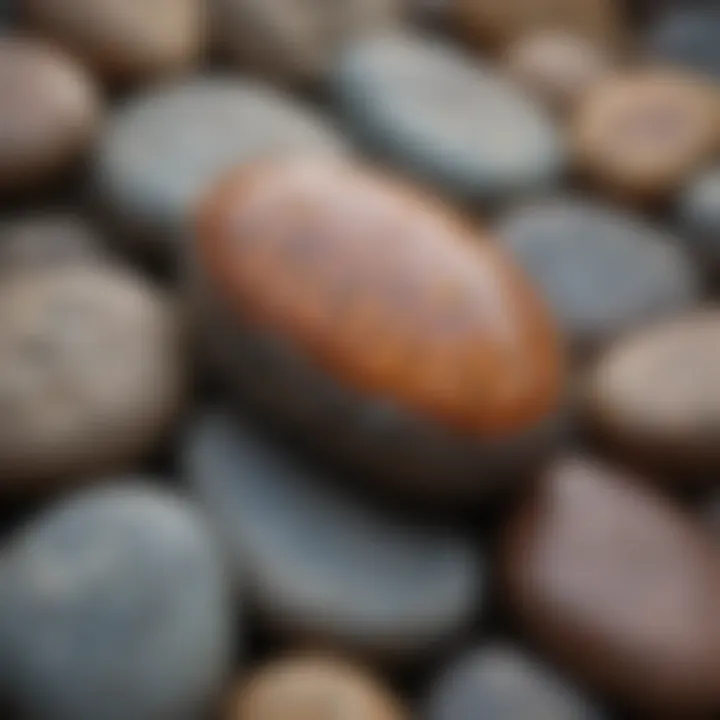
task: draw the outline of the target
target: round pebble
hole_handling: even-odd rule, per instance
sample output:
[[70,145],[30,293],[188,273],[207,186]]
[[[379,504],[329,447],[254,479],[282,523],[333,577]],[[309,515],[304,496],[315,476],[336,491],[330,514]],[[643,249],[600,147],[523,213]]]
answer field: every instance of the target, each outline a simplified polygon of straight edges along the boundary
[[600,720],[601,715],[581,693],[540,662],[518,648],[496,644],[473,651],[451,663],[431,689],[426,717],[430,720],[469,720],[477,718],[484,720],[584,720]]
[[482,605],[483,580],[481,559],[469,541],[448,532],[411,526],[378,513],[331,488],[335,478],[320,476],[288,452],[220,411],[197,420],[184,444],[184,469],[189,485],[201,501],[226,545],[227,556],[244,587],[244,595],[267,625],[287,639],[303,645],[346,650],[390,663],[414,663],[465,631]]
[[497,229],[503,243],[543,291],[569,343],[580,354],[596,351],[621,334],[642,326],[648,322],[684,311],[699,300],[700,292],[698,273],[682,249],[680,241],[649,225],[642,219],[595,201],[576,197],[561,197],[516,206],[501,219]]
[[70,496],[41,514],[13,540],[2,568],[3,591],[0,636],[9,657],[7,684],[21,717],[36,720],[129,720],[195,720],[215,702],[229,669],[232,624],[229,591],[219,554],[201,516],[184,501],[129,477],[111,485]]
[[587,413],[595,428],[619,450],[665,471],[703,471],[711,473],[720,469],[720,448],[717,441],[720,425],[720,311],[698,310],[678,318],[654,325],[629,337],[601,358],[590,379],[587,400]]
[[499,557],[507,601],[538,646],[567,670],[607,696],[621,700],[649,717],[662,709],[664,717],[707,717],[699,714],[720,705],[720,626],[717,615],[720,580],[719,550],[693,518],[634,478],[589,459],[569,458],[558,462],[542,479],[535,494],[517,512],[504,530]]
[[135,275],[99,266],[67,266],[25,273],[0,283],[0,485],[5,491],[38,489],[74,482],[132,465],[143,457],[166,434],[174,422],[184,397],[186,381],[179,321],[175,307],[166,296]]
[[344,161],[293,159],[261,163],[220,183],[207,197],[198,219],[189,284],[205,343],[220,376],[269,416],[293,429],[322,452],[363,471],[363,476],[417,498],[449,499],[478,498],[511,487],[519,472],[534,466],[554,444],[564,380],[564,362],[554,325],[533,287],[499,247],[438,200],[370,169]]
[[63,45],[102,77],[114,82],[145,82],[186,70],[198,61],[202,53],[205,39],[204,4],[203,0],[99,0],[24,0],[25,15],[34,29]]
[[720,106],[716,88],[700,79],[674,71],[647,69],[609,79],[592,90],[580,105],[574,124],[574,145],[578,167],[600,186],[621,199],[646,202],[664,198],[678,190],[694,174],[712,159],[718,148],[720,137]]
[[332,81],[335,101],[349,128],[362,146],[388,163],[443,192],[463,200],[494,202],[555,185],[563,174],[564,156],[561,137],[541,106],[526,96],[492,69],[442,41],[407,34],[372,38],[356,44],[344,53]]
[[330,3],[320,0],[298,3],[294,0],[211,0],[214,34],[218,44],[229,56],[241,65],[259,74],[286,81],[305,83],[323,80],[332,68],[343,48],[360,38],[385,31],[399,24],[405,0],[335,0]]
[[100,146],[95,172],[97,194],[106,211],[124,230],[125,239],[143,254],[175,261],[195,204],[210,182],[225,171],[267,154],[311,153],[337,154],[345,151],[345,143],[326,121],[291,98],[267,86],[253,81],[218,77],[190,78],[159,90],[149,91],[134,99],[112,119]]
[[409,716],[400,703],[384,685],[363,670],[336,658],[315,656],[300,656],[273,662],[257,671],[242,684],[231,701],[223,720],[308,720],[315,717],[324,720],[345,720],[352,718],[367,720],[404,720]]
[[679,222],[685,233],[689,246],[696,254],[706,272],[716,280],[720,274],[720,166],[694,177],[680,195],[678,206]]
[[32,40],[0,35],[0,197],[33,189],[51,179],[75,161],[86,151],[93,140],[101,120],[101,103],[96,86],[84,68],[63,52]]

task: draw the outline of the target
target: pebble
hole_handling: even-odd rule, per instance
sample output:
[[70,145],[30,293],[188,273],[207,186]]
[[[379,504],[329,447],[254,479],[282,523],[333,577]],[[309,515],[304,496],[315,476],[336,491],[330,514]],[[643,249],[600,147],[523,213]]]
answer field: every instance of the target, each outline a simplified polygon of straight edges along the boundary
[[664,199],[676,192],[698,171],[714,157],[720,144],[720,106],[716,88],[702,79],[676,71],[660,69],[646,69],[616,76],[595,87],[580,105],[574,122],[573,141],[578,168],[598,185],[619,199],[646,203]]
[[720,166],[705,172],[692,179],[680,194],[677,211],[679,223],[684,232],[688,245],[696,254],[707,274],[716,280],[720,277]]
[[214,35],[220,48],[241,66],[261,75],[293,83],[316,83],[326,78],[344,47],[365,36],[378,34],[399,25],[403,14],[405,0],[335,0],[330,3],[320,0],[298,3],[293,0],[210,0]]
[[173,426],[184,398],[186,381],[179,319],[173,302],[138,276],[107,266],[65,266],[24,273],[0,283],[0,486],[5,493],[53,488],[128,467],[143,458]]
[[678,481],[694,471],[714,473],[720,470],[720,448],[717,443],[720,425],[720,313],[717,309],[699,309],[679,317],[656,324],[625,339],[601,358],[588,383],[587,412],[590,421],[602,437],[624,454],[667,472],[679,472]]
[[364,670],[336,657],[298,656],[275,661],[258,670],[242,683],[230,703],[223,720],[309,720],[313,718],[325,720],[347,720],[354,718],[365,720],[406,720],[409,716],[399,701],[385,685]]
[[554,444],[563,391],[564,360],[552,319],[532,286],[498,245],[438,200],[376,171],[343,160],[294,159],[261,163],[220,183],[208,196],[199,215],[188,284],[206,346],[220,376],[266,414],[301,435],[322,454],[341,460],[387,488],[401,491],[409,498],[441,500],[481,499],[512,486],[518,474],[537,463]]
[[106,80],[123,84],[153,81],[191,69],[202,56],[206,32],[204,18],[204,0],[90,0],[24,0],[24,13],[32,28],[64,46]]
[[35,40],[0,35],[0,198],[37,188],[70,166],[88,150],[100,126],[102,114],[98,89],[84,68],[63,52]]
[[349,129],[361,146],[385,162],[444,193],[461,200],[493,203],[558,184],[564,168],[565,154],[561,136],[541,105],[528,97],[493,69],[443,41],[407,34],[371,38],[358,43],[343,54],[332,81],[335,102]]
[[427,720],[511,720],[600,720],[602,716],[581,693],[541,662],[524,651],[511,645],[495,643],[475,649],[451,662],[432,687],[428,703]]
[[507,601],[538,646],[567,670],[596,689],[654,718],[653,712],[677,713],[672,717],[688,717],[720,706],[720,616],[717,610],[720,593],[720,560],[717,547],[692,517],[632,477],[592,459],[576,457],[559,461],[540,481],[536,493],[507,524],[500,545],[499,564]]
[[679,240],[649,224],[641,218],[600,202],[576,196],[565,196],[514,206],[500,221],[496,230],[504,245],[543,291],[569,343],[581,355],[596,352],[622,334],[641,327],[649,322],[682,312],[700,300],[700,285],[698,272],[685,253]]
[[215,544],[201,516],[187,502],[134,478],[123,478],[109,485],[70,495],[41,514],[15,536],[3,559],[0,635],[9,658],[7,686],[21,717],[36,720],[197,720],[215,702],[229,671],[229,646],[233,625],[227,580]]
[[308,153],[335,154],[345,152],[346,144],[327,121],[289,96],[258,82],[221,76],[192,78],[143,93],[133,99],[112,118],[100,145],[95,170],[96,195],[107,213],[124,231],[125,239],[140,255],[175,261],[196,202],[218,175],[258,157],[270,154]]
[[465,631],[481,608],[484,585],[482,560],[472,543],[454,533],[412,526],[370,509],[332,487],[339,479],[319,474],[280,447],[220,410],[198,419],[185,441],[183,466],[186,479],[226,544],[227,556],[244,590],[244,595],[268,626],[291,642],[361,654],[373,660],[395,663],[415,663]]

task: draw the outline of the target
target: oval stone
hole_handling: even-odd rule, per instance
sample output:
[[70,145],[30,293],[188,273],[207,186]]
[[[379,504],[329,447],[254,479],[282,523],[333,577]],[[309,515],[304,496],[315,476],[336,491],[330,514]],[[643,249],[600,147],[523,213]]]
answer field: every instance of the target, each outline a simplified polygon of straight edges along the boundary
[[259,157],[270,154],[306,153],[337,154],[345,151],[345,143],[327,122],[293,99],[265,85],[251,81],[220,77],[204,77],[185,80],[178,84],[146,92],[133,100],[112,118],[101,142],[95,169],[96,192],[106,212],[124,231],[125,239],[141,254],[175,261],[195,203],[219,174]]
[[323,453],[336,456],[388,486],[396,486],[416,496],[485,496],[522,468],[533,465],[551,444],[564,381],[564,363],[554,327],[539,297],[504,252],[439,201],[369,169],[347,162],[296,159],[261,163],[220,183],[203,204],[193,245],[190,285],[206,342],[220,373],[247,398],[279,422],[286,423]]
[[179,318],[174,304],[164,294],[135,275],[110,267],[77,265],[25,272],[0,284],[0,474],[2,491],[26,491],[75,482],[133,465],[149,452],[174,424],[186,393],[186,378]]
[[62,51],[33,40],[11,36],[0,36],[0,197],[32,189],[52,178],[75,161],[88,149],[94,138],[101,119],[101,103],[96,85],[85,69]]
[[127,720],[132,717],[147,720],[197,720],[214,704],[228,674],[233,628],[229,591],[218,551],[202,517],[187,502],[142,482],[127,477],[105,487],[71,495],[39,516],[14,538],[3,559],[0,638],[10,660],[5,679],[13,703],[25,717],[37,720]]
[[563,172],[564,156],[561,137],[543,109],[492,69],[443,41],[406,34],[377,36],[358,43],[343,54],[332,82],[335,101],[349,128],[362,146],[388,163],[446,193],[461,199],[491,202],[555,185]]
[[566,458],[545,474],[535,493],[508,522],[500,544],[500,566],[506,598],[530,637],[562,666],[599,691],[654,717],[653,712],[674,713],[673,717],[692,717],[720,706],[720,616],[717,611],[720,588],[720,560],[717,547],[694,520],[668,500],[631,477],[588,458]]
[[700,299],[700,284],[697,271],[683,250],[679,240],[653,227],[640,218],[596,201],[570,196],[550,199],[516,206],[500,220],[497,230],[502,242],[543,291],[565,335],[575,350],[582,354],[595,351],[621,334],[642,326],[651,321],[679,313],[695,304]]
[[367,720],[404,720],[409,717],[399,701],[385,685],[364,670],[335,657],[299,656],[275,661],[255,672],[241,685],[230,701],[228,712],[223,716],[223,720],[308,720],[315,718],[326,720],[345,720],[352,718]]
[[604,716],[576,689],[549,668],[522,650],[508,645],[495,644],[472,651],[451,663],[432,686],[427,704],[428,710],[425,716],[430,720],[510,720],[600,720]]
[[334,478],[315,471],[279,445],[258,434],[246,422],[236,421],[220,411],[197,420],[184,445],[184,472],[191,489],[201,501],[225,545],[227,558],[244,588],[244,595],[269,628],[294,644],[353,651],[387,663],[415,663],[466,630],[482,605],[483,571],[480,555],[469,541],[448,531],[413,526],[374,510],[332,488]]

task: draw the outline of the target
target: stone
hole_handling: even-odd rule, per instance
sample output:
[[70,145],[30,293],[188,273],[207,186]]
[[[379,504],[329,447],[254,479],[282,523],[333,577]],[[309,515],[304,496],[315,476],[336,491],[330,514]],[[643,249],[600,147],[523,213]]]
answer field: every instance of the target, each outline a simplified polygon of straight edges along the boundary
[[145,479],[120,478],[106,486],[71,494],[45,511],[13,537],[2,566],[0,637],[10,660],[4,679],[21,716],[38,720],[126,720],[131,717],[146,720],[195,720],[213,705],[228,676],[234,625],[230,594],[219,552],[202,516],[188,502],[151,486]]
[[433,685],[427,703],[428,711],[425,716],[430,720],[510,720],[600,720],[604,716],[575,688],[540,661],[518,648],[508,645],[495,643],[472,651],[450,662]]
[[311,467],[244,421],[219,410],[205,414],[193,424],[184,445],[182,465],[187,484],[202,505],[225,544],[226,555],[247,603],[270,629],[290,643],[305,647],[346,651],[397,666],[419,662],[467,630],[481,608],[484,591],[484,568],[479,552],[470,541],[454,532],[412,525],[370,507],[338,489],[338,479]]
[[125,0],[118,2],[111,0],[24,0],[24,12],[31,28],[67,48],[90,68],[109,82],[127,84],[157,80],[188,70],[198,62],[203,52],[206,34],[203,0]]
[[70,166],[88,150],[98,130],[102,114],[98,89],[84,68],[63,52],[34,40],[12,36],[0,36],[0,197],[13,195],[37,188]]
[[678,481],[687,480],[686,476],[720,471],[720,448],[718,442],[720,419],[720,313],[713,309],[701,309],[653,325],[625,339],[600,359],[589,378],[586,401],[586,413],[593,427],[610,445],[629,458],[638,460],[666,473],[681,472]]
[[299,656],[274,661],[254,673],[240,685],[232,699],[223,720],[307,720],[312,717],[327,720],[343,720],[356,717],[365,720],[404,720],[410,716],[385,685],[364,670],[336,657],[310,656]]
[[655,320],[681,313],[699,301],[701,294],[699,275],[678,239],[654,227],[641,218],[601,202],[577,196],[561,196],[515,206],[500,219],[496,229],[501,241],[544,293],[567,340],[579,355],[593,354],[620,336]]
[[508,522],[499,544],[499,571],[507,603],[538,647],[573,675],[610,698],[616,698],[649,717],[660,710],[674,717],[694,717],[720,706],[720,615],[717,610],[720,591],[720,560],[717,546],[696,520],[638,479],[587,457],[564,458],[543,476],[535,493]]
[[407,34],[370,38],[356,44],[344,53],[332,80],[332,95],[348,129],[363,148],[383,161],[450,196],[464,201],[491,204],[557,185],[564,169],[565,153],[561,136],[542,106],[525,95],[492,68],[443,41]]
[[720,167],[716,167],[700,174],[691,180],[681,192],[677,206],[678,220],[689,248],[694,252],[707,274],[716,281],[720,275]]
[[0,283],[0,487],[3,493],[44,491],[123,469],[141,460],[173,427],[185,396],[187,383],[182,332],[175,302],[139,276],[113,267],[69,265],[19,274]]
[[720,107],[717,90],[712,84],[694,76],[671,70],[647,68],[616,76],[595,87],[580,104],[573,125],[573,141],[578,169],[603,189],[621,199],[645,204],[663,200],[677,191],[714,156],[720,144]]
[[141,255],[176,261],[196,203],[216,177],[235,167],[267,154],[313,153],[334,154],[345,152],[345,142],[328,122],[290,97],[259,82],[214,76],[191,79],[140,94],[113,117],[101,141],[94,173],[97,198],[108,216],[123,229],[124,239]]
[[534,467],[556,443],[565,382],[564,359],[554,324],[538,294],[501,248],[439,200],[385,174],[348,161],[298,158],[263,162],[221,181],[208,195],[198,215],[186,282],[204,347],[218,375],[239,397],[313,446],[316,452],[360,472],[366,481],[420,500],[479,500],[510,489],[523,471]]
[[218,46],[232,59],[245,68],[259,74],[290,83],[318,83],[326,78],[344,47],[365,36],[378,34],[399,25],[403,15],[403,0],[336,0],[330,4],[322,0],[299,3],[294,0],[211,0],[213,31]]

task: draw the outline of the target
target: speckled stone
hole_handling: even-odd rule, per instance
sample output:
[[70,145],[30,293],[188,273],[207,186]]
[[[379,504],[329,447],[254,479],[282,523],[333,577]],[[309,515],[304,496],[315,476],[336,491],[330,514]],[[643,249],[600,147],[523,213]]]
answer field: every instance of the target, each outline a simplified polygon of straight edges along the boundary
[[127,83],[147,82],[188,70],[200,59],[204,49],[206,31],[203,0],[71,0],[24,0],[24,12],[31,28],[64,46],[107,81]]
[[430,720],[541,720],[600,720],[604,716],[575,688],[540,661],[518,648],[508,645],[493,644],[470,652],[449,664],[431,688],[426,716]]
[[472,544],[452,533],[411,526],[378,513],[331,487],[340,479],[320,475],[282,448],[252,430],[246,422],[235,421],[220,411],[197,420],[185,442],[184,473],[191,489],[201,501],[225,543],[227,555],[238,577],[244,582],[244,595],[268,625],[288,640],[308,646],[348,650],[391,663],[414,663],[464,631],[482,607],[483,580],[481,559]]
[[89,148],[99,127],[101,116],[101,103],[97,87],[84,68],[63,52],[34,40],[12,36],[0,36],[0,197],[17,194],[37,187],[50,179],[80,158]]
[[49,489],[134,465],[164,437],[175,421],[185,395],[186,377],[178,310],[168,297],[139,277],[114,267],[68,266],[23,273],[0,284],[0,487],[4,493]]
[[203,202],[189,262],[188,287],[203,342],[220,378],[269,417],[301,436],[318,451],[360,471],[364,479],[420,500],[483,501],[490,495],[512,489],[523,472],[533,469],[555,445],[565,380],[564,360],[552,318],[525,276],[491,238],[432,196],[361,165],[344,161],[294,159],[260,163],[220,183]]
[[125,240],[140,253],[172,260],[176,258],[196,202],[217,175],[265,154],[309,153],[336,154],[346,151],[344,141],[325,120],[287,95],[254,81],[213,76],[187,79],[178,84],[146,92],[135,98],[112,118],[100,145],[95,171],[96,191],[101,204],[112,218],[125,230]]
[[1,587],[0,639],[11,660],[2,679],[22,717],[37,720],[197,720],[215,702],[229,672],[230,644],[234,638],[229,588],[217,549],[201,515],[185,501],[133,478],[123,478],[108,486],[72,495],[45,511],[14,537],[0,568]]
[[500,221],[497,230],[502,242],[543,291],[573,349],[582,354],[594,352],[619,336],[655,320],[683,312],[700,299],[700,284],[697,270],[685,253],[680,240],[654,227],[641,218],[594,200],[568,196],[524,204],[511,209]]
[[378,34],[399,25],[403,14],[405,0],[335,0],[329,3],[324,0],[313,0],[300,3],[295,0],[210,0],[214,34],[218,46],[243,67],[262,75],[293,83],[317,82],[325,79],[345,46],[364,36]]
[[561,177],[564,165],[564,152],[562,138],[543,109],[490,67],[443,41],[409,34],[370,38],[347,50],[340,61],[332,82],[335,101],[349,129],[363,147],[399,169],[454,197],[464,200],[493,202],[553,186]]
[[678,219],[689,248],[695,252],[707,274],[716,280],[720,277],[720,167],[716,167],[692,179],[680,195],[678,206]]

